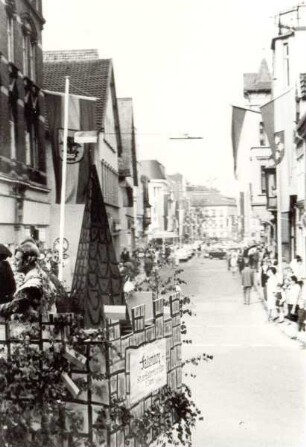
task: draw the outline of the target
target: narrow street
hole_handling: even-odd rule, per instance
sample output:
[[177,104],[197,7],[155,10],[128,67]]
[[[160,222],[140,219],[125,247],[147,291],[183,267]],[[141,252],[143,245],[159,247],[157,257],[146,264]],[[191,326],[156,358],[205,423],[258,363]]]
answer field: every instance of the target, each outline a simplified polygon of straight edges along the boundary
[[225,260],[193,259],[182,265],[184,269],[183,278],[189,283],[183,287],[184,292],[192,298],[195,316],[187,318],[188,338],[192,340],[192,344],[183,344],[183,351],[185,359],[204,352],[213,355],[214,359],[189,368],[187,372],[196,374],[196,378],[184,377],[184,381],[191,387],[196,404],[202,411],[205,421],[198,423],[193,438],[193,447],[301,447],[305,445],[305,361],[306,351],[302,349],[299,343],[283,334],[277,324],[268,323],[263,305],[256,292],[252,292],[251,306],[243,305],[239,273],[235,279],[228,270]]

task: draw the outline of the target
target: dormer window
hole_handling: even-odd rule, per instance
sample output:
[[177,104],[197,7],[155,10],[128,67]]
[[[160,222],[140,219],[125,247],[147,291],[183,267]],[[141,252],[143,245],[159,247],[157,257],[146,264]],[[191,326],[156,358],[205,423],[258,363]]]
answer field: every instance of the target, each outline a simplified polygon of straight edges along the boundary
[[23,20],[23,74],[30,79],[35,82],[36,80],[36,56],[37,38],[37,34],[33,24],[27,18]]

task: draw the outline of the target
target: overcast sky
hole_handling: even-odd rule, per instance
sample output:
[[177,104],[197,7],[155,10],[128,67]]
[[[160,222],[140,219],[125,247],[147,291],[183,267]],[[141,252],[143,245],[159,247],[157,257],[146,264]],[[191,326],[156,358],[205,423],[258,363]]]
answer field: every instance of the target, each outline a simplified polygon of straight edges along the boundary
[[[43,0],[44,16],[46,20],[43,35],[43,46],[45,50],[97,48],[101,58],[113,58],[117,96],[122,97],[132,97],[134,102],[134,113],[137,132],[139,159],[157,159],[165,165],[168,173],[181,172],[193,183],[204,184],[210,182],[229,194],[234,193],[235,187],[233,177],[230,126],[231,110],[230,105],[242,101],[242,77],[244,72],[258,71],[261,59],[265,56],[270,63],[270,44],[275,32],[273,16],[278,12],[297,3],[286,0],[85,0]],[[202,136],[204,140],[170,140],[169,137],[184,133],[194,136]]]

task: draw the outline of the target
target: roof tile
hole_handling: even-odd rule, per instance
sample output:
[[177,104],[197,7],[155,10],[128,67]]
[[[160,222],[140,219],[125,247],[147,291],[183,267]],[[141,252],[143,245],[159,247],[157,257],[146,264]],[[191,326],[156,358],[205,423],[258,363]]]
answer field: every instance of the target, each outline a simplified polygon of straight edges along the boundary
[[111,79],[112,67],[112,63],[111,59],[93,59],[89,60],[69,60],[53,62],[44,62],[44,78],[43,85],[44,89],[55,91],[64,92],[65,88],[65,76],[70,76],[70,85],[69,92],[73,94],[98,98],[96,110],[97,122],[97,130],[103,127],[107,97],[107,90]]

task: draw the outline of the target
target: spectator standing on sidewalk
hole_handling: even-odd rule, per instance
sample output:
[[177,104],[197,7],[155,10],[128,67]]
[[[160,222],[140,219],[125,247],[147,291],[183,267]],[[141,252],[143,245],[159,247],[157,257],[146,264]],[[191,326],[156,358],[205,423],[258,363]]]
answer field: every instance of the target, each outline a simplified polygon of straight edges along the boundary
[[292,274],[290,284],[287,295],[287,300],[288,314],[285,316],[290,320],[296,322],[298,317],[297,314],[298,307],[301,291],[301,286],[298,281],[297,276],[293,275]]
[[303,268],[303,261],[301,257],[302,256],[296,255],[294,259],[291,261],[290,266],[291,269],[293,273],[297,278],[299,282],[303,277],[304,275]]
[[298,312],[298,331],[301,332],[301,331],[305,332],[306,312],[306,308],[305,291],[304,286],[302,283],[299,299],[299,308],[297,314]]
[[262,262],[261,268],[260,271],[260,279],[261,285],[263,289],[264,300],[267,301],[267,282],[269,277],[267,273],[269,266],[268,258],[264,258]]
[[268,321],[275,319],[276,315],[275,316],[276,308],[276,301],[277,283],[278,285],[277,276],[277,269],[273,266],[267,270],[268,279],[266,284],[267,290],[267,303],[268,317]]
[[230,264],[231,268],[232,275],[235,276],[238,270],[238,254],[235,252],[233,252],[231,256]]
[[148,277],[150,276],[153,269],[154,263],[151,253],[147,252],[149,253],[145,253],[144,264],[144,272],[145,270],[146,277]]
[[285,291],[283,289],[282,284],[278,283],[277,285],[276,294],[276,308],[278,320],[278,323],[283,323],[284,321],[284,305],[286,301]]
[[251,269],[249,264],[245,264],[245,265],[241,273],[241,280],[243,291],[244,304],[246,305],[250,305],[250,300],[251,290],[254,284],[254,273],[253,269]]

